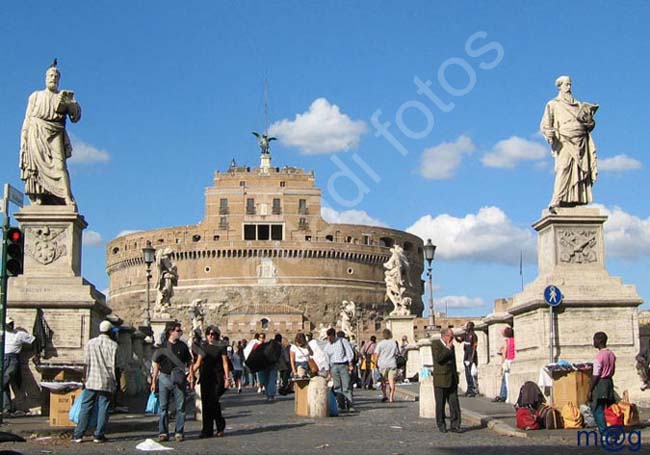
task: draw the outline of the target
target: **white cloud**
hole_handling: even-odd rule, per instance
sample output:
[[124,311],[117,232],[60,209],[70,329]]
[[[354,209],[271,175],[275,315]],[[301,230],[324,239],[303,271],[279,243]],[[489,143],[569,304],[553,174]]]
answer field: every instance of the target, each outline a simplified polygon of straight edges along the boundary
[[351,120],[349,116],[342,113],[337,105],[330,104],[326,98],[319,98],[313,101],[308,111],[297,115],[293,121],[286,119],[273,123],[269,129],[269,134],[276,136],[285,145],[298,147],[305,154],[320,154],[331,153],[349,149],[358,146],[361,135],[365,133],[367,129],[365,122],[358,120]]
[[450,260],[466,260],[493,263],[518,264],[522,250],[525,263],[532,263],[536,262],[536,239],[530,230],[516,226],[499,207],[482,207],[477,214],[467,214],[462,219],[446,214],[439,215],[435,217],[428,215],[422,217],[405,230],[411,233],[417,235],[425,241],[429,238],[438,246],[435,257]]
[[551,153],[545,145],[538,142],[532,141],[517,136],[513,136],[495,144],[492,150],[485,154],[481,160],[484,165],[489,167],[513,169],[520,161],[535,161],[542,160]]
[[619,207],[608,208],[599,204],[592,205],[599,208],[609,217],[604,226],[606,253],[607,257],[615,257],[627,259],[639,259],[645,257],[650,257],[650,217],[643,219],[626,212]]
[[74,137],[72,139],[72,145],[73,149],[71,158],[69,160],[70,163],[79,164],[86,164],[98,162],[99,163],[104,163],[109,161],[110,159],[108,152],[98,149],[91,145],[82,141]]
[[355,224],[388,227],[386,224],[370,216],[367,212],[359,210],[348,210],[340,212],[328,207],[321,207],[321,215],[323,219],[329,223],[340,224]]
[[118,233],[116,237],[126,236],[127,235],[139,232],[143,232],[140,230],[123,230]]
[[425,150],[422,154],[421,161],[420,174],[427,179],[434,179],[438,180],[451,178],[461,163],[463,155],[472,153],[475,149],[475,145],[469,137],[462,135],[454,142],[446,142]]
[[639,161],[628,156],[624,154],[620,154],[613,157],[598,160],[598,167],[599,171],[612,172],[622,172],[632,170],[637,170],[642,168],[642,163]]
[[484,306],[485,302],[480,298],[472,298],[465,296],[457,296],[451,295],[449,296],[445,296],[438,299],[434,299],[434,304],[437,311],[442,311],[446,308],[475,308]]
[[83,232],[82,244],[85,246],[97,246],[102,244],[103,242],[102,236],[97,232],[90,230],[88,230]]

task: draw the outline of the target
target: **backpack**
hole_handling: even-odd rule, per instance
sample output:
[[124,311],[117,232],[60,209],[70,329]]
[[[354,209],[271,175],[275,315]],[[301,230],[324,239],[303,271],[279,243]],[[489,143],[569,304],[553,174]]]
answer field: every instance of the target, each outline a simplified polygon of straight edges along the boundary
[[531,381],[527,381],[522,385],[516,404],[516,406],[520,408],[527,407],[536,410],[540,407],[541,404],[545,403],[545,399],[541,391],[537,385]]
[[535,411],[527,407],[519,407],[516,411],[516,426],[521,429],[526,430],[535,430],[539,429],[538,417]]
[[547,404],[543,404],[541,409],[539,410],[538,415],[539,422],[541,427],[547,429],[560,429],[564,427],[563,420],[561,414],[558,410]]
[[583,426],[583,417],[578,408],[572,401],[570,401],[564,405],[561,412],[564,423],[564,429],[581,429]]

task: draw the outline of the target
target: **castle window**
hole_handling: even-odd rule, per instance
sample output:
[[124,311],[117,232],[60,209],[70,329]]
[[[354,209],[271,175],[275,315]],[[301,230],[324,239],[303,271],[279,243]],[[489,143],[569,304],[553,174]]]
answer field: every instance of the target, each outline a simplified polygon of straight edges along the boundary
[[352,243],[353,239],[351,236],[347,236],[345,240],[346,243]]
[[219,213],[224,215],[227,214],[228,214],[228,199],[226,198],[221,198],[220,200],[220,204]]
[[214,235],[213,238],[214,241],[216,241],[220,240],[220,235]]
[[255,213],[255,202],[254,198],[247,198],[246,203],[246,214],[249,215],[254,215]]
[[284,181],[280,181],[280,187],[284,187],[286,186],[286,182]]
[[333,242],[334,240],[333,236],[331,235],[326,235],[325,237],[326,241]]
[[412,243],[407,241],[408,242],[404,242],[404,246],[403,247],[404,251],[411,251],[413,249],[413,245]]
[[307,214],[307,203],[306,199],[299,199],[299,206],[298,210],[299,214],[303,215]]
[[256,240],[256,225],[252,224],[245,224],[244,227],[244,240]]
[[269,323],[270,321],[266,318],[264,318],[260,320],[261,327],[263,330],[267,330],[269,327]]
[[305,241],[310,241],[312,240],[312,236],[310,235],[306,235],[305,237]]
[[271,225],[271,240],[274,240],[279,241],[283,240],[283,226],[278,224],[276,225]]
[[386,237],[381,237],[379,240],[380,246],[387,247],[389,248],[394,246],[394,241],[392,238]]
[[281,214],[282,213],[281,208],[281,200],[278,198],[274,198],[273,201],[272,210],[272,214],[277,215]]
[[269,237],[270,232],[269,225],[264,224],[261,224],[257,225],[257,239],[260,240],[269,240],[270,235]]
[[245,187],[245,181],[240,181],[239,184],[240,187]]
[[363,244],[366,245],[370,245],[370,236],[365,234],[362,237]]
[[199,242],[201,239],[201,235],[197,234],[194,234],[192,237],[192,241],[195,242]]
[[226,216],[221,216],[220,219],[219,225],[219,229],[228,229],[228,217]]

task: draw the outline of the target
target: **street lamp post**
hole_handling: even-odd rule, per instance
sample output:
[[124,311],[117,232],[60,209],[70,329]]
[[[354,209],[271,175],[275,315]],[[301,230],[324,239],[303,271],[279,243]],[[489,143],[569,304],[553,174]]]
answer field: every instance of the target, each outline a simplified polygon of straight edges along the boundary
[[434,304],[433,295],[432,272],[432,262],[434,259],[436,249],[436,245],[432,244],[431,239],[428,239],[426,244],[424,246],[424,255],[427,262],[428,268],[427,275],[428,273],[429,289],[429,322],[430,330],[435,330],[435,319]]
[[147,281],[146,294],[147,311],[146,315],[145,324],[148,328],[151,326],[150,303],[150,281],[152,276],[151,273],[151,266],[155,259],[155,250],[152,246],[151,241],[147,241],[146,246],[142,249],[143,259],[147,267],[146,272],[146,279]]

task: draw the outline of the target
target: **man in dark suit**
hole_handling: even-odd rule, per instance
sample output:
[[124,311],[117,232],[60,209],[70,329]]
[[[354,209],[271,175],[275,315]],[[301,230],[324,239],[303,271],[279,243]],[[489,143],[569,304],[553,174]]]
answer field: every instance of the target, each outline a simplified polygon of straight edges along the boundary
[[434,379],[434,392],[436,403],[436,422],[440,432],[445,433],[447,430],[445,420],[445,404],[449,402],[451,425],[450,431],[456,433],[462,433],[460,425],[461,420],[460,409],[458,398],[458,373],[456,369],[456,361],[453,342],[454,338],[452,330],[444,327],[441,331],[441,339],[433,342],[432,347],[434,362],[433,381]]

